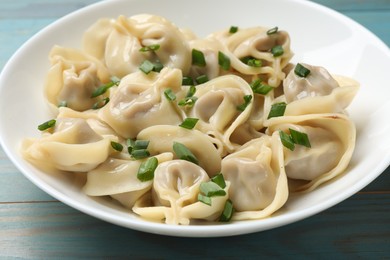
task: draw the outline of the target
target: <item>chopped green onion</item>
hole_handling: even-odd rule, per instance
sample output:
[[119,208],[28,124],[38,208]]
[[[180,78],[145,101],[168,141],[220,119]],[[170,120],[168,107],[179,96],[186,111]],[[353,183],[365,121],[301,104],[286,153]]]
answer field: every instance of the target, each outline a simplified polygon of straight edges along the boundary
[[296,144],[302,145],[307,147],[310,148],[311,146],[309,139],[307,134],[299,131],[297,131],[293,129],[289,128],[290,133],[292,141]]
[[67,107],[67,101],[61,101],[60,103],[59,101],[58,107]]
[[136,140],[134,143],[133,149],[137,150],[142,149],[147,149],[148,146],[150,142],[149,140]]
[[202,182],[200,185],[200,190],[205,196],[210,197],[220,196],[224,196],[226,195],[226,191],[223,189],[217,184],[211,181],[207,181],[209,182]]
[[184,106],[193,107],[198,98],[195,96],[191,96],[193,97],[187,97],[184,99],[179,101],[178,104],[180,106]]
[[242,98],[244,99],[244,103],[240,105],[237,106],[237,109],[240,111],[244,111],[246,108],[250,103],[252,99],[252,95],[246,95]]
[[207,76],[208,75],[203,74],[205,75],[202,75],[198,76],[195,80],[198,84],[202,84],[208,81],[209,80]]
[[233,216],[234,210],[233,204],[231,200],[227,200],[224,206],[224,207],[223,211],[219,219],[220,222],[229,222]]
[[282,46],[281,45],[277,45],[275,46],[271,49],[271,53],[272,53],[274,57],[278,57],[284,54],[284,51]]
[[279,135],[281,139],[282,144],[287,148],[292,151],[295,149],[295,146],[293,141],[291,137],[291,136],[280,130],[279,131]]
[[269,35],[276,34],[278,31],[278,27],[274,27],[272,28],[267,31],[267,35]]
[[187,129],[193,129],[198,121],[200,119],[196,118],[189,118],[189,117],[185,119],[179,126]]
[[194,82],[192,78],[190,77],[183,77],[182,81],[182,85],[187,86],[194,85]]
[[273,117],[278,117],[283,116],[287,105],[285,102],[279,102],[281,103],[276,103],[272,105],[268,116],[267,119],[269,119]]
[[206,61],[203,52],[200,51],[196,49],[192,49],[192,64],[195,65],[202,67],[206,66]]
[[302,64],[298,63],[297,63],[296,67],[295,65],[294,73],[299,76],[302,77],[306,77],[310,74],[310,70],[303,66]]
[[153,71],[156,72],[160,72],[163,68],[163,64],[161,62],[157,61],[153,63],[154,66]]
[[147,149],[148,146],[150,141],[148,140],[139,140],[127,139],[126,143],[128,151],[129,154],[136,159],[141,159],[149,156],[150,155]]
[[198,196],[198,201],[199,201],[207,205],[211,206],[212,202],[211,198],[202,194],[199,193]]
[[220,51],[218,51],[218,63],[224,71],[225,70],[229,70],[230,68],[231,63],[230,62],[230,58],[226,55]]
[[173,145],[173,149],[178,158],[180,159],[189,161],[195,164],[199,164],[199,162],[198,160],[192,152],[184,145],[180,143],[176,142],[174,142]]
[[111,141],[111,147],[115,150],[121,152],[123,149],[123,145],[117,142]]
[[158,161],[156,157],[151,157],[149,158],[143,162],[141,164],[138,170],[137,174],[137,178],[142,182],[148,181],[153,179],[155,170],[156,169],[158,165]]
[[220,173],[218,174],[212,178],[211,177],[211,181],[215,183],[221,187],[223,190],[226,186],[226,184],[223,176],[222,173]]
[[107,97],[103,99],[98,101],[97,102],[93,104],[92,109],[96,110],[97,109],[104,107],[110,100],[110,99],[111,98]]
[[51,120],[45,122],[39,125],[38,126],[38,130],[42,131],[46,130],[55,126],[56,122],[56,120],[55,119],[51,119]]
[[131,156],[135,159],[137,160],[146,158],[150,156],[150,154],[148,150],[146,149],[133,149],[131,153]]
[[154,65],[151,61],[147,60],[144,60],[142,64],[140,65],[139,69],[146,74],[149,74],[152,70],[153,72],[154,66]]
[[161,47],[160,46],[159,44],[152,44],[154,45],[145,46],[139,49],[141,50],[138,51],[143,52],[155,51],[157,50]]
[[240,59],[243,63],[249,66],[254,67],[261,67],[262,65],[262,61],[253,57],[249,56],[247,56],[245,57]]
[[252,82],[251,83],[250,85],[254,93],[264,95],[268,94],[273,88],[273,87],[262,83],[260,79],[257,79]]
[[232,34],[237,32],[238,31],[238,27],[236,26],[231,26],[229,30],[229,34],[230,32]]
[[170,101],[172,101],[176,100],[176,96],[174,92],[173,93],[172,89],[169,88],[165,90],[164,93],[165,97]]
[[187,98],[194,96],[194,95],[196,92],[196,87],[194,86],[190,86],[190,87],[186,95]]
[[120,81],[117,77],[112,77],[110,82],[109,82],[106,84],[101,86],[94,90],[95,91],[91,94],[91,98],[94,98],[103,94],[110,88],[114,86],[118,86]]

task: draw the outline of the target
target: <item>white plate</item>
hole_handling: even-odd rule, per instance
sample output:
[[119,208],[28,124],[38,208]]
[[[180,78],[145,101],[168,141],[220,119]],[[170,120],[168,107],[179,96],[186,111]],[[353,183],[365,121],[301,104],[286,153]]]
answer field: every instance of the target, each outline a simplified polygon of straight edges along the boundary
[[[47,193],[70,206],[95,217],[121,226],[152,233],[179,236],[204,237],[237,235],[270,229],[300,220],[324,210],[349,197],[367,185],[384,171],[390,162],[390,139],[387,135],[390,131],[390,98],[388,71],[390,64],[390,52],[387,46],[366,29],[342,15],[324,7],[306,1],[276,0],[271,1],[247,0],[236,1],[218,0],[168,0],[164,1],[144,0],[131,0],[115,1],[111,0],[92,5],[71,14],[55,22],[33,37],[15,53],[3,70],[0,80],[0,141],[7,155],[26,177]],[[96,200],[84,195],[75,181],[69,176],[55,176],[39,171],[22,159],[18,151],[18,146],[23,138],[40,135],[35,126],[51,118],[43,98],[42,85],[49,66],[47,57],[50,49],[55,44],[71,47],[80,47],[82,32],[100,17],[116,17],[121,14],[129,16],[140,13],[150,13],[163,16],[174,22],[180,27],[191,28],[200,36],[234,25],[241,27],[259,26],[278,27],[290,33],[293,50],[296,54],[293,60],[324,66],[332,73],[341,74],[355,78],[361,83],[361,89],[349,109],[349,113],[357,126],[357,146],[349,168],[344,175],[308,194],[291,197],[283,209],[273,216],[264,220],[248,221],[220,225],[214,224],[199,226],[175,226],[147,222],[103,200]]]

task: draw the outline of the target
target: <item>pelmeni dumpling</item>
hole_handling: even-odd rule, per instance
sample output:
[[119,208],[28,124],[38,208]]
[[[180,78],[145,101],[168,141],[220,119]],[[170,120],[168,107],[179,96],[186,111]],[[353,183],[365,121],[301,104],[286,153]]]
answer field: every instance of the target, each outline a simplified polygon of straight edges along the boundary
[[310,115],[275,117],[270,119],[267,131],[268,135],[280,130],[289,134],[291,129],[307,134],[311,147],[307,147],[302,145],[296,145],[293,151],[284,147],[284,158],[286,173],[291,180],[298,180],[303,181],[293,185],[295,182],[291,181],[291,190],[307,191],[312,190],[321,184],[335,177],[343,172],[348,165],[351,159],[355,145],[356,131],[355,126],[351,120],[346,116],[342,114],[308,114]]
[[223,48],[220,42],[215,39],[211,38],[210,39],[206,39],[200,38],[202,39],[195,39],[189,42],[190,48],[195,49],[203,53],[205,59],[206,65],[204,66],[192,65],[189,74],[193,78],[197,78],[198,76],[205,75],[210,79],[214,79],[220,75],[220,66],[218,62],[218,51]]
[[[164,219],[166,224],[179,224],[188,225],[191,219],[203,219],[214,220],[222,213],[225,203],[228,198],[228,192],[226,195],[212,198],[211,206],[198,201],[199,188],[202,182],[207,182],[210,178],[203,169],[193,163],[183,160],[172,160],[158,165],[155,171],[152,192],[152,198],[146,196],[138,201],[133,208],[134,212],[145,218],[160,221]],[[150,200],[154,203],[150,206]]]
[[271,137],[265,135],[259,138],[251,140],[235,152],[225,157],[222,161],[222,167],[221,171],[225,179],[231,183],[229,191],[229,196],[233,203],[236,212],[233,217],[234,220],[253,219],[261,219],[269,216],[284,205],[287,200],[289,194],[286,174],[284,170],[283,154],[283,150],[278,133],[274,133]]
[[293,70],[290,71],[283,83],[284,96],[287,104],[285,115],[300,115],[312,113],[343,113],[345,108],[351,103],[357,92],[359,87],[359,83],[352,79],[346,77],[336,76],[332,76],[325,68],[318,66],[314,66],[306,64],[301,64],[306,68],[310,70],[310,73],[305,77],[298,76]]
[[[83,47],[86,51],[104,61],[111,74],[121,78],[130,73],[137,71],[141,63],[146,60],[153,62],[160,62],[165,66],[182,70],[184,74],[188,73],[191,63],[191,53],[185,37],[177,27],[169,21],[159,16],[146,14],[140,14],[128,18],[124,16],[120,16],[115,20],[104,19],[99,21],[88,30],[84,36]],[[157,50],[144,52],[139,50],[144,46],[159,45]]]
[[166,152],[174,153],[173,146],[174,142],[180,143],[187,147],[199,161],[199,165],[206,171],[209,176],[214,176],[220,172],[221,162],[221,158],[216,148],[206,135],[196,129],[190,130],[178,126],[166,125],[160,125],[156,126],[152,126],[145,129],[140,132],[137,137],[138,140],[150,140],[148,148],[151,155],[154,155]]
[[[254,27],[252,28],[239,28],[237,32],[231,33],[227,30],[214,33],[208,36],[208,38],[214,38],[221,42],[224,47],[221,51],[230,58],[232,68],[244,75],[258,75],[270,85],[277,88],[281,82],[285,77],[283,70],[293,56],[293,54],[290,48],[290,38],[287,32],[283,31],[275,31],[275,33],[267,33],[269,29],[262,27]],[[251,66],[242,61],[249,58],[254,58],[261,61],[261,66]],[[276,46],[283,50],[279,55],[272,54],[272,49]]]
[[182,122],[183,114],[174,102],[170,102],[164,95],[164,90],[169,88],[174,92],[178,92],[181,90],[182,78],[181,70],[176,69],[165,68],[159,73],[152,72],[147,75],[141,71],[130,74],[122,79],[117,89],[114,90],[110,98],[110,102],[98,112],[103,121],[107,122],[118,134],[125,138],[135,138],[141,130],[153,125],[163,125],[168,124],[177,125]]
[[[83,189],[86,194],[90,196],[110,196],[118,201],[127,208],[131,209],[136,201],[144,194],[152,188],[153,180],[142,182],[137,177],[138,170],[141,164],[144,160],[123,159],[109,158],[96,168],[88,172],[87,177],[87,181]],[[172,160],[173,156],[171,153],[164,153],[156,156],[158,163],[163,163],[161,162]]]
[[[248,120],[252,110],[252,102],[253,92],[248,83],[239,77],[234,75],[225,75],[209,81],[203,84],[197,86],[195,95],[198,99],[189,113],[189,117],[194,117],[199,119],[196,128],[210,136],[220,152],[221,156],[233,151],[236,146],[231,142],[230,138],[233,132],[241,125]],[[238,107],[246,102],[244,96],[252,98],[242,112]]]
[[106,160],[112,150],[111,145],[111,137],[104,137],[96,133],[87,122],[84,118],[58,118],[53,129],[47,131],[38,139],[26,139],[22,146],[22,151],[25,158],[38,166],[49,167],[61,170],[77,172],[87,172],[93,169],[98,165]]
[[51,67],[47,75],[45,85],[45,94],[48,101],[54,108],[61,104],[66,104],[66,106],[79,111],[84,111],[92,108],[97,99],[91,97],[94,90],[103,84],[108,82],[110,78],[108,71],[100,61],[89,55],[78,50],[56,46],[54,46],[50,52],[50,56]]

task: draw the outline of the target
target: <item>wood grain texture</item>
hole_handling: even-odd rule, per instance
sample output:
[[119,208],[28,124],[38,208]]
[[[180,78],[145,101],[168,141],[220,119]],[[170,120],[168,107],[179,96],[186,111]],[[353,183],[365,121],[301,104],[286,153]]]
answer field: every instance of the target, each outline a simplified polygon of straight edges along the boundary
[[[390,168],[364,189],[350,198],[331,208],[314,216],[290,225],[263,232],[235,237],[217,238],[187,238],[165,237],[130,230],[107,223],[81,213],[54,199],[33,185],[11,163],[0,148],[0,258],[26,258],[41,259],[64,258],[117,258],[130,257],[139,259],[184,257],[189,258],[216,258],[220,259],[233,258],[257,258],[261,256],[272,258],[292,257],[302,259],[327,259],[331,258],[344,259],[390,259]],[[0,0],[0,71],[11,56],[28,38],[53,21],[70,12],[98,1],[94,0],[69,0],[65,1],[43,0]],[[316,2],[332,8],[359,22],[381,38],[390,47],[390,0],[316,0]]]
[[[0,205],[0,227],[1,231],[0,244],[1,254],[14,257],[25,257],[33,255],[38,258],[43,257],[65,256],[70,257],[117,257],[130,256],[138,258],[182,257],[186,256],[196,258],[203,257],[232,258],[251,257],[279,257],[286,256],[295,257],[318,258],[345,257],[351,259],[358,257],[364,257],[379,258],[388,256],[388,246],[390,242],[390,206],[387,195],[379,194],[372,195],[360,194],[324,212],[306,220],[272,230],[258,233],[234,237],[216,238],[188,238],[164,237],[130,230],[112,225],[83,214],[59,202],[41,203],[13,203]],[[360,212],[363,207],[369,207],[370,211]],[[350,222],[353,211],[359,212]]]

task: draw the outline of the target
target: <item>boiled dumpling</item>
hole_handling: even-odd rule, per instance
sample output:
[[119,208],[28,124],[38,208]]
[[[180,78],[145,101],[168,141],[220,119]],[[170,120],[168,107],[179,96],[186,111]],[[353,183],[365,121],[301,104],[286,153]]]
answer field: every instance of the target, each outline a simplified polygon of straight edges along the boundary
[[221,157],[211,141],[201,132],[194,129],[190,130],[177,126],[163,125],[149,127],[141,131],[137,137],[140,140],[149,140],[150,142],[148,148],[151,155],[159,154],[165,152],[169,152],[174,153],[173,146],[175,142],[183,144],[186,147],[192,152],[199,162],[199,165],[207,172],[209,176],[214,176],[220,172],[221,162]]
[[278,132],[271,136],[265,136],[252,140],[245,144],[235,152],[225,157],[222,161],[222,173],[227,181],[231,182],[231,187],[229,190],[229,196],[233,203],[236,212],[233,216],[233,220],[254,219],[258,219],[270,216],[274,212],[283,206],[288,197],[288,190],[287,179],[283,163],[283,150],[280,142]]
[[97,98],[91,98],[92,93],[100,86],[108,82],[110,78],[108,71],[100,61],[80,51],[73,49],[56,46],[52,48],[50,55],[51,67],[46,78],[45,89],[46,98],[53,107],[56,107],[62,104],[75,110],[82,111],[91,109],[98,100]]
[[[269,29],[262,27],[254,27],[252,28],[243,28],[234,33],[231,33],[227,30],[214,33],[208,36],[208,38],[214,38],[221,42],[224,47],[221,51],[230,58],[232,68],[240,73],[244,75],[258,75],[270,85],[277,88],[281,82],[285,78],[285,74],[282,69],[287,65],[293,54],[290,48],[290,39],[288,33],[284,31],[277,31],[271,34],[267,33]],[[253,58],[261,61],[261,66],[251,66],[246,64],[244,60],[248,58]],[[278,55],[274,55],[271,51],[274,46],[279,46],[283,51],[280,56]]]
[[[351,159],[355,145],[356,131],[354,124],[348,117],[342,114],[308,114],[310,115],[277,117],[270,119],[267,131],[268,135],[279,130],[290,134],[290,129],[307,134],[311,147],[307,147],[302,145],[296,145],[293,151],[284,147],[284,158],[287,177],[293,180],[305,181],[297,187],[290,186],[292,190],[311,190],[342,173],[348,165]],[[295,183],[292,180],[291,185]]]
[[58,118],[53,129],[47,131],[38,139],[28,139],[24,141],[22,150],[25,158],[39,167],[50,167],[61,170],[79,172],[88,172],[107,159],[112,149],[110,144],[112,140],[116,141],[116,137],[108,136],[105,137],[95,132],[84,118]]
[[347,106],[351,103],[356,94],[359,87],[359,83],[352,79],[346,77],[336,76],[332,76],[325,68],[318,66],[314,66],[306,64],[301,64],[306,68],[310,70],[310,73],[305,77],[298,76],[293,70],[290,71],[283,83],[284,94],[287,105],[285,115],[297,115],[321,113],[342,113]]
[[[185,75],[188,72],[191,64],[191,53],[184,35],[181,32],[173,23],[159,16],[144,14],[140,14],[128,18],[124,16],[119,16],[117,20],[104,19],[99,21],[90,28],[84,36],[84,49],[88,52],[104,62],[109,69],[111,74],[121,78],[132,72],[138,71],[139,67],[143,61],[148,60],[152,62],[159,62],[167,67],[181,69]],[[139,50],[144,46],[160,45],[157,50],[144,52]]]
[[[156,168],[152,191],[153,197],[146,196],[138,201],[133,208],[134,212],[148,219],[163,220],[168,224],[179,224],[188,225],[191,219],[204,219],[213,220],[217,219],[222,212],[223,208],[228,197],[228,193],[223,196],[213,197],[210,206],[198,201],[198,195],[200,191],[200,186],[202,182],[206,182],[210,179],[205,171],[200,167],[190,162],[182,160],[173,160],[161,164]],[[155,206],[150,205],[151,200],[153,201]]]
[[128,75],[122,79],[117,89],[113,93],[110,98],[110,102],[100,110],[99,114],[103,121],[107,122],[118,134],[125,138],[134,138],[141,130],[153,125],[170,124],[177,125],[181,123],[183,119],[183,115],[177,107],[175,103],[169,101],[164,94],[164,90],[169,88],[175,93],[181,90],[182,77],[181,70],[165,68],[159,73],[153,72],[147,75],[140,71]]

